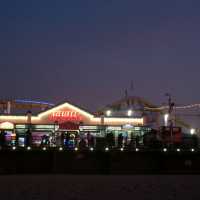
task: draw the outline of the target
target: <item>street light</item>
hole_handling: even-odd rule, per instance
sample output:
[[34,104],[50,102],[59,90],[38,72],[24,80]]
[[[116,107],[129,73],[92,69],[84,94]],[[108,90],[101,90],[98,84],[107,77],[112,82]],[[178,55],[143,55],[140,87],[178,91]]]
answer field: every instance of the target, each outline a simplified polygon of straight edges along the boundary
[[106,146],[105,151],[109,151],[109,148],[107,147]]
[[169,126],[168,125],[169,114],[165,114],[164,117],[164,122],[165,126]]
[[91,146],[90,151],[94,151],[94,148],[92,147]]
[[163,151],[166,152],[167,152],[167,148],[164,148]]
[[192,128],[190,131],[191,135],[195,134],[196,130],[195,132],[195,129]]
[[31,147],[29,146],[28,145],[27,150],[31,150]]
[[127,113],[128,116],[130,117],[132,115],[133,111],[132,110],[128,110]]
[[63,151],[63,148],[61,147],[59,147],[59,151]]
[[14,146],[13,145],[12,150],[16,150],[16,146]]
[[76,147],[73,149],[76,151],[78,151],[78,148]]
[[44,150],[42,151],[46,151],[46,147],[41,148]]
[[111,116],[111,110],[107,110],[106,113],[107,116]]

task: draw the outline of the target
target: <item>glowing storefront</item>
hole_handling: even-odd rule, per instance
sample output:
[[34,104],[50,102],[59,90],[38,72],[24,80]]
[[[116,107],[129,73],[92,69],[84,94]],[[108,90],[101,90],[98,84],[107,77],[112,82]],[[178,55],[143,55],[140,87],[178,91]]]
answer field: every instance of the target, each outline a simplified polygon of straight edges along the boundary
[[28,114],[23,116],[11,115],[0,115],[0,131],[7,131],[10,140],[18,134],[19,139],[19,143],[23,143],[23,135],[26,134],[27,130],[31,130],[34,143],[39,143],[42,135],[46,134],[50,135],[58,132],[67,131],[79,133],[90,132],[96,136],[96,137],[100,137],[104,136],[106,131],[110,131],[119,132],[125,130],[131,130],[141,128],[139,127],[144,127],[144,123],[143,118],[123,117],[116,117],[108,116],[110,117],[102,116],[98,117],[78,107],[66,102],[62,104],[56,106],[48,110],[42,112],[36,115]]

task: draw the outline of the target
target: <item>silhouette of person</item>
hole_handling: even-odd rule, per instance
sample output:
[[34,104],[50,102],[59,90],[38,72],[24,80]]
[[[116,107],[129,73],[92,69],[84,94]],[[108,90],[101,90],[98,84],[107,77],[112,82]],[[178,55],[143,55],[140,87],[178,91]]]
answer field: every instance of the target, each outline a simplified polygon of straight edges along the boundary
[[89,147],[94,147],[95,145],[95,138],[92,134],[89,141]]
[[31,146],[32,144],[32,134],[30,130],[28,129],[26,133],[26,146]]
[[43,135],[42,138],[41,145],[43,146],[47,146],[49,142],[48,140],[48,136],[47,135]]
[[107,144],[109,147],[113,147],[114,145],[114,135],[111,131],[110,133],[108,133],[106,137],[107,143]]
[[65,145],[64,144],[64,138],[65,140],[64,134],[65,133],[61,132],[60,137],[61,142],[61,146]]
[[70,135],[71,134],[67,132],[64,136],[64,145],[67,145],[65,146],[69,147]]
[[140,146],[139,145],[139,139],[140,139],[138,135],[137,135],[135,140],[136,142],[136,147]]
[[16,132],[15,145],[16,146],[18,146],[19,142],[19,136]]
[[123,143],[123,136],[121,132],[118,136],[118,147],[122,147]]
[[5,147],[5,138],[6,134],[5,131],[1,131],[0,136],[0,145],[1,147]]
[[79,148],[82,150],[86,149],[87,144],[84,138],[81,138],[80,142],[79,143]]

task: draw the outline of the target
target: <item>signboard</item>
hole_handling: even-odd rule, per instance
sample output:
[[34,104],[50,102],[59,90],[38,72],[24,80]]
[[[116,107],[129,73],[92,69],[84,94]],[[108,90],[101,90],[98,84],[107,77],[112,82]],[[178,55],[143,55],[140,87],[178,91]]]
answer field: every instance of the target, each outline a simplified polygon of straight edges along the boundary
[[126,124],[121,127],[124,129],[133,129],[134,128],[133,125],[129,124]]
[[66,130],[79,130],[79,124],[72,122],[68,122],[70,121],[59,124],[59,129]]
[[0,129],[8,130],[13,129],[14,129],[14,124],[9,122],[4,122],[0,124]]
[[55,125],[32,125],[32,129],[37,130],[57,130],[59,128],[58,125],[54,124]]
[[56,111],[50,114],[49,119],[51,121],[55,121],[53,122],[57,121],[59,122],[62,121],[81,121],[82,119],[81,115],[78,112],[69,110],[63,110],[61,111]]
[[98,126],[79,126],[80,131],[94,130],[98,130]]
[[109,126],[108,125],[107,130],[112,131],[121,131],[122,130],[121,126]]

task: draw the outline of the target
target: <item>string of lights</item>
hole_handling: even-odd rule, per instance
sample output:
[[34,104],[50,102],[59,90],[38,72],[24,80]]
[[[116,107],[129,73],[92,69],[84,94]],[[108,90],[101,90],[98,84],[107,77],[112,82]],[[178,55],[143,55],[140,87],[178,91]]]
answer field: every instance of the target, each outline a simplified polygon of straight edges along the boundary
[[[187,109],[196,108],[200,108],[200,104],[192,104],[190,105],[180,106],[176,106],[173,108],[178,109]],[[162,106],[160,107],[144,107],[144,109],[149,110],[164,110],[169,109],[169,106]]]
[[[87,148],[83,150],[84,149],[80,149],[77,147],[71,149],[67,149],[61,146],[57,148],[45,147],[45,146],[41,148],[32,148],[29,146],[25,148],[21,148],[16,146],[12,146],[11,148],[7,148],[6,150],[19,151],[27,150],[28,151],[36,151],[40,150],[45,151],[53,151],[51,150],[58,151],[66,151],[70,152],[74,151],[78,152],[79,151],[90,151],[92,152],[96,150],[94,147]],[[133,151],[138,152],[140,151],[145,152],[149,151],[148,149],[140,148],[137,147],[132,149],[128,149],[123,147],[119,148],[114,148],[104,147],[106,148],[102,148],[101,151],[109,152],[110,151],[122,151],[120,152],[129,151]],[[183,149],[185,148],[179,149],[181,148],[170,149],[164,148],[162,148],[154,150],[155,151],[161,151],[165,152],[170,151],[180,152],[183,151],[187,152],[189,151],[191,152],[200,151],[200,149],[199,148]]]

